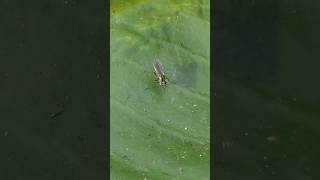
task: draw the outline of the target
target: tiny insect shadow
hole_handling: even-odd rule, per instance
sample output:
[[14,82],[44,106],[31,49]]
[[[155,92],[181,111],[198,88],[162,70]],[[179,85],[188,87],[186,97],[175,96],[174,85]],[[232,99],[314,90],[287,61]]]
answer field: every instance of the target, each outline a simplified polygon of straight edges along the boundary
[[[166,88],[161,87],[157,81],[158,80],[153,79],[155,78],[150,76],[150,78],[148,78],[147,87],[146,86],[144,90],[148,90],[151,91],[156,94],[162,94],[165,90],[166,92]],[[151,71],[150,74],[152,74]]]

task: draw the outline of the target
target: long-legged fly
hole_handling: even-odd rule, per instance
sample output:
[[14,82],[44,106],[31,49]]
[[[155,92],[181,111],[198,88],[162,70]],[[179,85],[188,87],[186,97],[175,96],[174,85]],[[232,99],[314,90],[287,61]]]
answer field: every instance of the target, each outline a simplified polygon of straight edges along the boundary
[[160,86],[165,87],[166,87],[167,81],[168,78],[166,77],[162,67],[159,61],[159,60],[156,59],[153,65],[154,69],[154,73],[156,77],[156,81],[158,81]]

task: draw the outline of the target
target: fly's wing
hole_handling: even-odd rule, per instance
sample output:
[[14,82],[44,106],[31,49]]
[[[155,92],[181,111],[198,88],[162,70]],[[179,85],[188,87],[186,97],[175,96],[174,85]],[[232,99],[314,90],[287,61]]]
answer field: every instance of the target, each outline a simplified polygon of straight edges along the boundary
[[154,69],[155,71],[158,76],[164,75],[164,73],[162,69],[162,67],[159,61],[157,60],[155,60],[154,65],[153,63]]

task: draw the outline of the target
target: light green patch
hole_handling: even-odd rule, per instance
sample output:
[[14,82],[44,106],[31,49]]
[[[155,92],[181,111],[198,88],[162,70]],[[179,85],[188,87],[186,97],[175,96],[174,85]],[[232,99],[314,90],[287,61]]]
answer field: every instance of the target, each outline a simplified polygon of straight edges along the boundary
[[[171,1],[155,0],[141,1],[111,1],[111,78],[111,179],[115,180],[156,179],[209,179],[210,173],[209,159],[210,159],[209,138],[210,130],[209,126],[210,92],[209,88],[210,82],[210,44],[209,1]],[[159,58],[169,79],[168,87],[164,89],[158,85],[153,74],[153,62],[155,58]]]

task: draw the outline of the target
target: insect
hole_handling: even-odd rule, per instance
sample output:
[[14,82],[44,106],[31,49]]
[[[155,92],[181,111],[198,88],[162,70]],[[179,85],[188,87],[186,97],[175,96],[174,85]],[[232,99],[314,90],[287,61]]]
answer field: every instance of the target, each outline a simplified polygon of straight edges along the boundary
[[165,87],[166,87],[167,81],[168,78],[166,77],[162,67],[159,61],[160,60],[155,60],[154,64],[153,65],[154,69],[154,73],[156,77],[156,81],[158,81],[160,86]]

